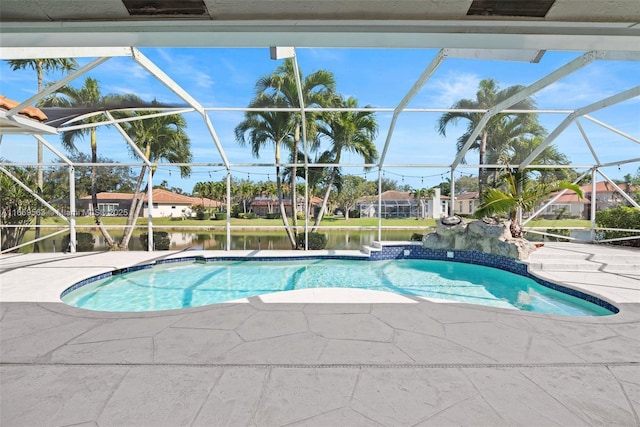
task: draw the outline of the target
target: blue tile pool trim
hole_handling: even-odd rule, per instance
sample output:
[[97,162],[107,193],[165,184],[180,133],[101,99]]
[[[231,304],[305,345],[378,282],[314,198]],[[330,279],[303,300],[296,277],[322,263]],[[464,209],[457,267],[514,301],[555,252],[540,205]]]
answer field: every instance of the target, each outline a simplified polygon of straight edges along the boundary
[[193,256],[157,260],[153,263],[128,267],[101,274],[88,278],[76,283],[62,292],[61,298],[74,291],[93,282],[105,279],[120,274],[151,268],[156,265],[190,262],[210,263],[224,261],[244,262],[295,261],[314,259],[359,260],[364,262],[400,259],[418,259],[448,261],[480,265],[499,269],[527,277],[541,285],[549,288],[590,302],[606,309],[615,314],[619,312],[618,308],[606,301],[581,291],[542,279],[530,273],[527,264],[511,258],[475,251],[447,250],[427,249],[418,244],[403,244],[393,245],[385,244],[381,248],[372,250],[369,257],[342,255],[326,255],[282,257],[258,257],[224,256],[213,257]]

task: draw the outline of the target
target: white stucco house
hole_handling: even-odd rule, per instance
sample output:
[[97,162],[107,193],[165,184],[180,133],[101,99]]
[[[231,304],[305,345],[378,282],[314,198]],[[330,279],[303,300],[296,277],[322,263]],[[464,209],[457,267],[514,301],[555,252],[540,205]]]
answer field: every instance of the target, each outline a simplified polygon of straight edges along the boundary
[[[174,193],[165,189],[155,188],[152,194],[152,213],[154,217],[191,217],[196,215],[192,208],[194,205],[202,205],[207,208],[218,208],[222,203],[207,198],[195,197]],[[98,208],[103,216],[128,216],[131,203],[133,197],[133,193],[120,193],[102,192],[97,194],[98,204]],[[80,198],[80,202],[84,210],[85,215],[93,215],[93,209],[90,195]],[[145,195],[143,208],[141,211],[141,216],[146,218],[149,214],[148,197],[149,196]]]

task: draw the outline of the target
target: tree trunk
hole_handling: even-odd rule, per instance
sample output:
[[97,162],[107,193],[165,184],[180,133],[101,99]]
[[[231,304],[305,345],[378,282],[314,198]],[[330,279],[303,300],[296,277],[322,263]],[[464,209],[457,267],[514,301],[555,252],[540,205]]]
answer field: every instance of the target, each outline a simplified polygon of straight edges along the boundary
[[[37,177],[36,186],[37,184],[36,192],[39,197],[43,198],[43,170],[42,166],[43,158],[43,148],[42,144],[39,140],[37,143],[37,160],[38,164],[37,169]],[[34,239],[39,239],[41,234],[41,229],[40,229],[43,206],[40,200],[37,199],[36,207],[35,230],[35,234]],[[33,253],[39,253],[40,251],[39,242],[34,242]]]
[[[36,192],[39,197],[43,197],[43,170],[42,166],[43,158],[43,149],[42,144],[38,139],[37,146],[37,171]],[[41,211],[43,206],[40,200],[37,200],[36,205],[35,234],[34,239],[39,239],[41,235],[40,224],[41,226]],[[43,90],[43,77],[42,60],[36,60],[36,72],[37,76],[38,94]],[[39,242],[34,242],[33,251],[35,253],[39,253],[40,249]]]
[[130,207],[126,224],[128,228],[125,228],[124,233],[118,245],[121,250],[128,250],[128,246],[136,224],[139,217],[140,211],[143,205],[143,201],[148,189],[147,187],[144,192],[140,193],[140,189],[143,181],[146,170],[146,165],[143,165],[137,181]]
[[102,222],[100,212],[98,208],[97,191],[97,166],[94,164],[97,163],[97,150],[96,131],[94,127],[91,131],[91,144],[92,162],[94,165],[92,166],[91,183],[92,203],[95,220],[95,222],[104,238],[109,249],[114,249],[115,243],[108,231],[104,226]]
[[[333,183],[337,174],[337,167],[334,167],[331,174],[323,200],[321,207],[315,219],[313,227],[312,232],[316,232],[317,229],[323,217],[325,211],[327,207],[328,201]],[[348,214],[347,213],[345,217],[346,219]]]
[[294,233],[297,233],[298,220],[297,217],[297,189],[296,187],[297,175],[298,145],[300,137],[300,125],[301,124],[297,123],[294,133],[293,156],[293,165],[291,177],[291,189],[292,211],[292,218]]
[[297,245],[296,239],[290,228],[287,217],[286,213],[286,209],[284,203],[284,199],[282,189],[281,177],[280,172],[280,142],[276,142],[275,148],[276,170],[276,183],[279,202],[281,214],[284,226],[291,245],[292,249],[296,249]]
[[479,193],[481,201],[483,196],[484,188],[485,190],[486,176],[485,171],[483,166],[485,157],[486,147],[488,135],[485,129],[482,134],[481,142],[479,150],[479,170],[478,175]]

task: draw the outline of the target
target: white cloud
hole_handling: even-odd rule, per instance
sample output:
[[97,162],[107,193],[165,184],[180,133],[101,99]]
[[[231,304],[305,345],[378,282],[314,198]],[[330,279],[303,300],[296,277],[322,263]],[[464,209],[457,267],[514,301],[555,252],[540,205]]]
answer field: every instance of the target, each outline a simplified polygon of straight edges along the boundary
[[481,79],[478,75],[472,73],[456,72],[451,72],[442,77],[435,78],[429,82],[423,91],[428,104],[434,107],[449,107],[461,99],[466,98],[474,99]]

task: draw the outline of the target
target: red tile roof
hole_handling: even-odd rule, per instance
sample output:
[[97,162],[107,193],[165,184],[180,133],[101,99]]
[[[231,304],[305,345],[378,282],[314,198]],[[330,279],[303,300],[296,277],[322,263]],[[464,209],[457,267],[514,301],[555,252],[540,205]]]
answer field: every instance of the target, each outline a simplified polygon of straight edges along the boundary
[[[572,191],[568,191],[557,199],[554,203],[572,203],[583,202],[588,203],[591,194],[592,188],[592,184],[582,185],[581,187],[583,194],[583,198],[579,199],[576,193]],[[613,193],[617,190],[607,181],[600,181],[596,183],[596,194],[605,193]],[[617,184],[622,190],[626,191],[627,189],[625,184]],[[629,190],[636,193],[637,189],[635,186],[630,186]]]
[[[21,110],[19,113],[20,114],[33,119],[43,122],[48,118],[41,110],[35,107],[30,106]],[[10,110],[19,105],[19,102],[14,101],[9,99],[2,95],[0,95],[0,108],[7,110]]]
[[[194,197],[174,193],[167,190],[157,188],[154,189],[152,194],[154,203],[170,204],[180,204],[197,205],[201,204],[207,207],[216,207],[221,206],[220,202],[206,198]],[[132,200],[133,194],[131,193],[102,192],[97,194],[97,200]],[[80,198],[82,200],[91,200],[91,195]],[[146,194],[144,199],[146,202],[148,198]]]

